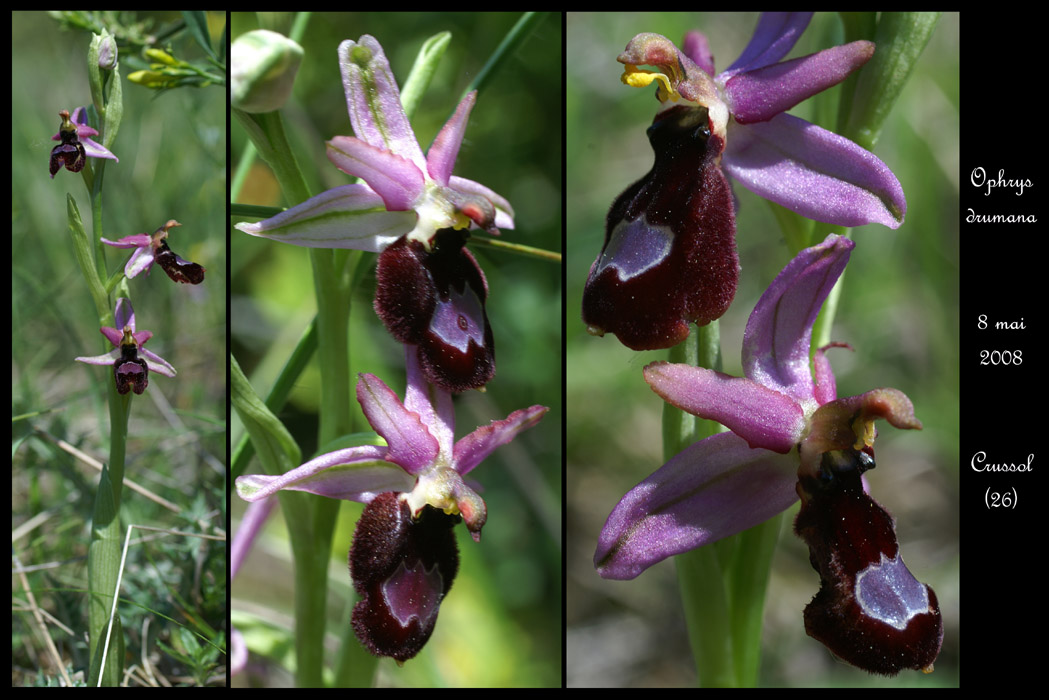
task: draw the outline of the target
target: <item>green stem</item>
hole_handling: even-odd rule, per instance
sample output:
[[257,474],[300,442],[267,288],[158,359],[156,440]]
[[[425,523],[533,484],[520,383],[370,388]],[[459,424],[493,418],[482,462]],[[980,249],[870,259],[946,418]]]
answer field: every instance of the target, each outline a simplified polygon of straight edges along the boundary
[[522,244],[514,243],[486,237],[474,235],[470,237],[470,245],[482,245],[523,255],[558,263],[562,262],[562,254],[553,251],[549,251]]
[[[747,531],[675,557],[680,593],[699,683],[703,687],[751,687],[756,684],[760,660],[762,619],[771,564],[783,517],[778,516]],[[689,445],[723,429],[715,422],[697,418],[666,403],[663,416],[664,458],[668,460]],[[721,371],[721,360],[718,322],[695,330],[685,341],[670,350],[669,360]]]
[[[297,678],[299,687],[319,687],[323,684],[325,622],[327,618],[327,571],[331,541],[339,505],[337,500],[297,494],[309,500],[308,531],[291,537],[296,563],[295,578]],[[341,272],[335,264],[335,250],[310,248],[310,253],[318,312],[316,326],[319,368],[321,376],[319,445],[351,431],[348,329],[349,312],[348,299],[340,283]],[[303,202],[310,198],[310,192],[299,169],[286,137],[280,113],[248,114],[234,109],[235,114],[248,133],[260,156],[267,162],[281,186],[286,200],[293,203]]]
[[492,78],[503,61],[511,56],[516,48],[528,37],[539,21],[543,19],[547,13],[525,12],[507,34],[482,68],[464,91],[460,100],[473,90],[481,91],[488,81]]
[[89,596],[89,646],[90,660],[89,685],[96,686],[101,675],[101,684],[105,686],[119,686],[123,668],[124,652],[124,639],[118,611],[114,622],[104,670],[101,666],[102,641],[105,637],[112,605],[112,597],[116,588],[120,564],[122,536],[119,515],[124,469],[128,419],[130,411],[131,395],[117,393],[115,385],[111,380],[108,384],[110,419],[110,446],[109,463],[104,466],[96,495],[88,557]]

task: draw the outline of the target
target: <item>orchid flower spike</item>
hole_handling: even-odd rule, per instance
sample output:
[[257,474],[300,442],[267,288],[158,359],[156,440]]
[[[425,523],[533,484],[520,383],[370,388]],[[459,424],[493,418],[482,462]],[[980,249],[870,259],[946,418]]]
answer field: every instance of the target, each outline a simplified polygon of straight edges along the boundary
[[876,222],[895,229],[902,223],[907,205],[899,181],[882,161],[851,141],[786,113],[793,106],[841,81],[873,56],[874,44],[861,40],[781,63],[807,26],[812,13],[765,13],[742,56],[726,70],[717,74],[706,38],[698,32],[687,33],[682,50],[661,34],[643,33],[633,37],[617,60],[625,65],[622,82],[638,88],[656,83],[659,109],[647,133],[656,157],[652,171],[617,197],[607,216],[605,244],[590,270],[583,297],[583,319],[592,335],[613,332],[628,348],[642,350],[672,347],[689,335],[689,321],[702,325],[720,317],[734,298],[739,268],[735,245],[734,199],[727,175],[755,193],[813,220],[849,227]]

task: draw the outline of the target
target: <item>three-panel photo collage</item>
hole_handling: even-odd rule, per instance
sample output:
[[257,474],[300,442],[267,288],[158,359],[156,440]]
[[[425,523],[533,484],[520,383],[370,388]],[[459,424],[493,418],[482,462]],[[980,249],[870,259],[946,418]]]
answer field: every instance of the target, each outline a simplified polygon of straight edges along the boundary
[[958,687],[959,663],[959,13],[937,12],[475,12],[137,11],[12,11],[12,686],[599,688],[742,687]]

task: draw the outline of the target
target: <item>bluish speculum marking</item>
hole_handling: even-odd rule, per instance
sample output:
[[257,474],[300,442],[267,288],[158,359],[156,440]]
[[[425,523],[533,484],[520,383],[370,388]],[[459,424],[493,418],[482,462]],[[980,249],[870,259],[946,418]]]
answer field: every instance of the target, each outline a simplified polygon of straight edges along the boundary
[[607,266],[616,269],[618,278],[625,282],[660,264],[670,252],[674,235],[670,227],[649,225],[643,215],[632,221],[622,221],[615,226],[592,277],[596,278]]
[[382,595],[390,611],[402,627],[407,627],[413,618],[417,618],[423,629],[437,615],[443,591],[443,580],[436,563],[427,569],[420,560],[416,560],[410,570],[402,560],[397,570],[382,584]]
[[870,565],[856,576],[856,598],[864,614],[900,630],[905,629],[910,619],[929,610],[929,602],[926,587],[910,573],[900,556],[889,559],[882,552],[880,563]]
[[445,343],[454,347],[463,353],[467,353],[471,339],[479,347],[484,347],[484,313],[480,300],[467,284],[463,293],[459,293],[453,286],[450,290],[448,300],[438,299],[429,328]]

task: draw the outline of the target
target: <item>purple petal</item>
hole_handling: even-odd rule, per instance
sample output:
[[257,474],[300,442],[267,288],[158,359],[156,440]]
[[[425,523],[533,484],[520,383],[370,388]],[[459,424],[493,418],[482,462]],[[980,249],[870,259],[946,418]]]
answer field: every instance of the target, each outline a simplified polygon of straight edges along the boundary
[[813,13],[799,13],[770,12],[763,13],[749,43],[737,60],[724,72],[718,78],[726,79],[737,73],[776,63],[788,54],[809,24]]
[[465,475],[480,463],[498,447],[510,443],[521,431],[535,426],[549,408],[537,405],[515,411],[505,419],[493,421],[487,426],[480,427],[457,442],[455,446],[453,462],[456,470],[460,475]]
[[80,137],[80,142],[84,147],[86,155],[98,158],[107,158],[119,162],[118,158],[106,148],[89,138]]
[[681,364],[655,362],[645,368],[644,375],[651,388],[665,400],[677,407],[700,417],[717,421],[745,440],[753,448],[763,448],[784,454],[792,450],[801,438],[806,424],[804,409],[794,398],[747,379],[733,377],[707,369]]
[[598,573],[604,578],[625,580],[634,578],[650,566],[669,557],[708,544],[756,525],[781,512],[796,501],[797,459],[764,450],[754,450],[733,433],[720,433],[690,446],[625,495],[612,512],[600,535],[594,561]]
[[230,676],[236,675],[242,672],[246,665],[248,660],[248,650],[242,635],[236,628],[231,628],[231,643],[232,649],[230,667]]
[[134,331],[133,336],[136,342],[140,347],[153,337],[153,331],[143,330],[141,331]]
[[110,343],[118,348],[123,337],[122,330],[108,327],[101,327],[100,331],[110,342]]
[[387,212],[381,197],[364,184],[354,184],[337,187],[322,193],[269,219],[254,223],[238,222],[234,227],[248,234],[305,247],[336,248],[349,248],[378,253],[410,231],[416,223],[417,215],[412,211]]
[[334,165],[345,172],[365,180],[371,189],[381,196],[387,209],[393,211],[410,210],[423,191],[425,179],[422,171],[407,159],[388,151],[380,149],[354,137],[337,136],[328,142],[327,155]]
[[114,247],[123,248],[128,248],[148,246],[152,244],[152,238],[149,234],[141,233],[124,237],[114,241],[101,237],[101,241],[106,244]]
[[740,124],[765,121],[810,97],[844,80],[850,73],[863,65],[874,55],[874,44],[868,41],[857,41],[846,45],[833,47],[810,55],[740,73],[728,80],[725,87],[733,115]]
[[410,161],[421,171],[426,167],[426,162],[401,104],[399,90],[382,47],[374,37],[364,34],[358,44],[348,39],[338,46],[338,54],[350,120],[357,137],[376,148],[389,151]]
[[379,446],[361,446],[336,451],[321,456],[282,475],[276,476],[254,474],[237,477],[236,484],[238,495],[246,501],[258,501],[283,489],[307,492],[331,498],[369,503],[377,494],[388,491],[406,492],[412,488],[414,478],[397,465],[385,460],[387,448]]
[[461,144],[470,112],[476,100],[477,91],[472,91],[459,104],[454,114],[443,127],[432,144],[427,155],[427,168],[432,179],[444,186],[448,185]]
[[441,389],[427,380],[418,360],[418,346],[405,343],[407,386],[404,405],[408,411],[416,413],[429,433],[437,439],[440,454],[451,460],[454,444],[454,409],[450,392]]
[[88,364],[104,366],[112,366],[115,361],[120,357],[120,350],[114,350],[105,354],[94,356],[83,356],[74,358],[76,361]]
[[163,358],[149,350],[140,347],[138,351],[139,355],[146,360],[149,370],[170,378],[176,377],[177,371]]
[[745,376],[753,381],[802,401],[814,401],[814,389],[809,363],[809,352],[812,326],[826,297],[843,271],[855,244],[850,240],[831,233],[823,243],[803,250],[783,269],[759,300],[748,321],[744,335],[742,360]]
[[126,298],[120,297],[117,302],[115,312],[115,322],[118,331],[129,326],[133,333],[136,329],[134,311],[130,301]]
[[72,114],[71,119],[77,126],[78,135],[87,136],[99,135],[97,131],[88,125],[88,117],[86,107],[77,107]]
[[700,68],[710,76],[715,76],[714,58],[705,35],[698,31],[690,31],[686,33],[682,46],[683,53],[687,56]]
[[790,115],[780,113],[769,121],[742,126],[732,123],[724,160],[725,170],[748,189],[801,215],[821,222],[850,227],[874,222],[896,229],[902,223],[906,209],[906,201],[900,183],[890,169],[873,154],[845,138]]
[[151,247],[140,247],[131,256],[125,266],[125,276],[130,279],[150,269],[154,262],[155,258]]
[[230,558],[230,579],[235,578],[243,561],[251,549],[255,538],[278,503],[276,498],[267,498],[253,503],[248,506],[241,518],[231,545]]
[[407,410],[396,394],[374,374],[362,373],[359,377],[356,392],[366,418],[375,431],[386,440],[389,450],[385,459],[401,466],[405,471],[415,475],[434,463],[439,453],[439,445],[437,439],[429,433],[417,414]]
[[836,380],[829,362],[826,357],[825,350],[834,347],[843,347],[852,350],[851,346],[845,343],[831,343],[818,349],[813,354],[813,374],[815,381],[814,389],[816,401],[820,405],[833,401],[837,398],[836,389]]

